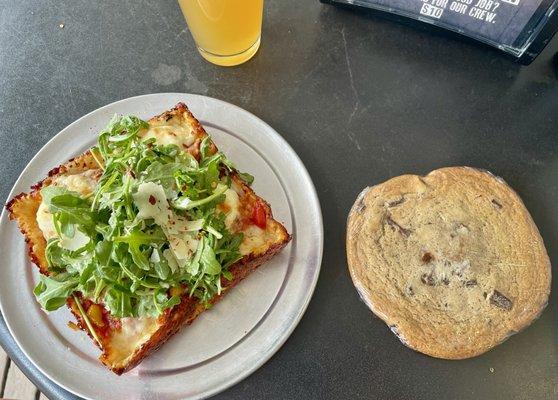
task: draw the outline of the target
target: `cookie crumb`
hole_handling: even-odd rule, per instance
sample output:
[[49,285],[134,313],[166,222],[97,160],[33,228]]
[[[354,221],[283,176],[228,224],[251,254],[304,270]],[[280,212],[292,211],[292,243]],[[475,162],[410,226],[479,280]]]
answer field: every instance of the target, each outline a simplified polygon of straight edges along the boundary
[[489,370],[491,373],[494,373],[494,368],[492,367],[490,367]]
[[421,259],[423,263],[430,263],[434,258],[432,254],[428,252],[425,252],[422,257]]
[[64,23],[60,23],[59,26],[60,29],[62,29],[66,26],[65,25]]

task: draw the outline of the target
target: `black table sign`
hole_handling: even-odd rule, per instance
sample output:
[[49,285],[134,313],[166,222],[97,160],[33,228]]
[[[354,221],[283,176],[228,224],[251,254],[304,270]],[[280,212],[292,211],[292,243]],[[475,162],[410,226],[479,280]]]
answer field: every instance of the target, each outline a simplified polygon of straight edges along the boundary
[[540,52],[558,29],[558,15],[554,12],[558,6],[558,0],[321,0],[322,2],[342,5],[368,8],[380,11],[388,15],[401,16],[449,30],[495,47],[509,54],[524,64],[529,64]]

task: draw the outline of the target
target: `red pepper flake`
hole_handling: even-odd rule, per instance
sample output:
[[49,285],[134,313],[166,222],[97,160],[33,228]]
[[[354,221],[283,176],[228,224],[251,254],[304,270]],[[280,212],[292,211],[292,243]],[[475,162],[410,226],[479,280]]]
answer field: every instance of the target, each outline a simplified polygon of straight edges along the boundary
[[155,205],[156,203],[156,198],[152,195],[151,194],[149,198],[149,202],[151,205]]

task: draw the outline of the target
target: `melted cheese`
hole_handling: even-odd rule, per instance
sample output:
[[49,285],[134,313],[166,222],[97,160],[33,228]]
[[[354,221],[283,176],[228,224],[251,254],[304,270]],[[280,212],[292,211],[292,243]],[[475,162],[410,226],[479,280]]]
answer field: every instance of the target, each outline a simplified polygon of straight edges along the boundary
[[232,189],[229,188],[225,193],[226,198],[224,202],[219,205],[220,210],[226,214],[225,220],[225,224],[228,229],[232,229],[231,228],[240,216],[240,212],[239,208],[240,204],[238,193]]
[[111,364],[125,364],[134,353],[138,349],[152,336],[159,326],[155,318],[144,317],[146,318],[121,318],[121,329],[114,331],[110,341],[110,346],[112,351],[108,352]]
[[[76,192],[83,196],[88,196],[92,194],[96,186],[99,173],[99,170],[89,170],[79,174],[60,176],[55,178],[51,184],[52,186],[63,187],[71,191]],[[37,223],[46,240],[56,237],[58,237],[53,221],[52,215],[45,204],[42,201],[37,211],[36,218]],[[76,230],[75,238],[63,238],[61,245],[67,249],[74,250],[83,246],[86,236],[82,233]]]
[[78,250],[90,242],[90,238],[79,230],[76,229],[72,238],[62,235],[59,245],[63,248],[72,251]]
[[151,138],[155,138],[158,145],[167,145],[172,144],[184,149],[192,145],[195,141],[196,137],[195,133],[188,124],[183,124],[181,120],[177,118],[172,118],[168,121],[158,121],[150,122],[150,126],[147,130],[140,132],[140,136],[145,140]]
[[99,170],[93,169],[78,174],[68,175],[64,175],[54,178],[52,185],[66,188],[71,191],[76,192],[85,197],[91,195],[94,191],[97,185],[97,181],[99,176]]
[[252,253],[258,254],[258,253],[267,249],[267,234],[266,230],[261,229],[255,225],[250,225],[243,230],[244,237],[243,241],[240,246],[239,250],[242,255],[246,255]]
[[37,223],[39,228],[42,232],[44,237],[47,241],[52,238],[57,237],[57,233],[54,225],[53,218],[52,214],[48,210],[47,206],[42,201],[37,211],[36,218]]
[[[257,254],[266,250],[269,235],[267,231],[255,225],[250,225],[241,230],[244,235],[244,239],[240,246],[239,251],[241,255],[247,255],[251,253]],[[234,226],[241,216],[240,205],[240,198],[235,184],[225,192],[225,201],[217,206],[219,210],[226,214],[225,223],[228,229],[234,232],[235,231]]]

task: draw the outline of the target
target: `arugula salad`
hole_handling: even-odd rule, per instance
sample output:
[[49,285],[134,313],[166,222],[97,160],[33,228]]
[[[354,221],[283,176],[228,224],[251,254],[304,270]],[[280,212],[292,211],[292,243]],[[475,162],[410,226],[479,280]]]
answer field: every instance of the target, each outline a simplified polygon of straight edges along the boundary
[[41,191],[43,202],[51,214],[57,234],[47,242],[46,255],[50,276],[41,276],[34,293],[43,308],[50,312],[65,304],[68,297],[81,293],[82,297],[104,305],[113,317],[157,317],[166,309],[180,303],[180,297],[185,289],[208,307],[212,298],[221,292],[221,278],[229,280],[233,278],[228,268],[242,257],[239,250],[244,235],[231,232],[225,222],[226,215],[217,206],[226,199],[226,192],[231,186],[231,173],[235,173],[249,185],[253,179],[250,175],[238,173],[232,163],[221,152],[216,152],[208,136],[200,143],[199,160],[174,144],[158,145],[154,138],[142,139],[140,132],[150,127],[146,122],[134,116],[115,116],[99,135],[97,146],[92,149],[92,154],[103,171],[93,192],[85,196],[56,185],[44,187]]

